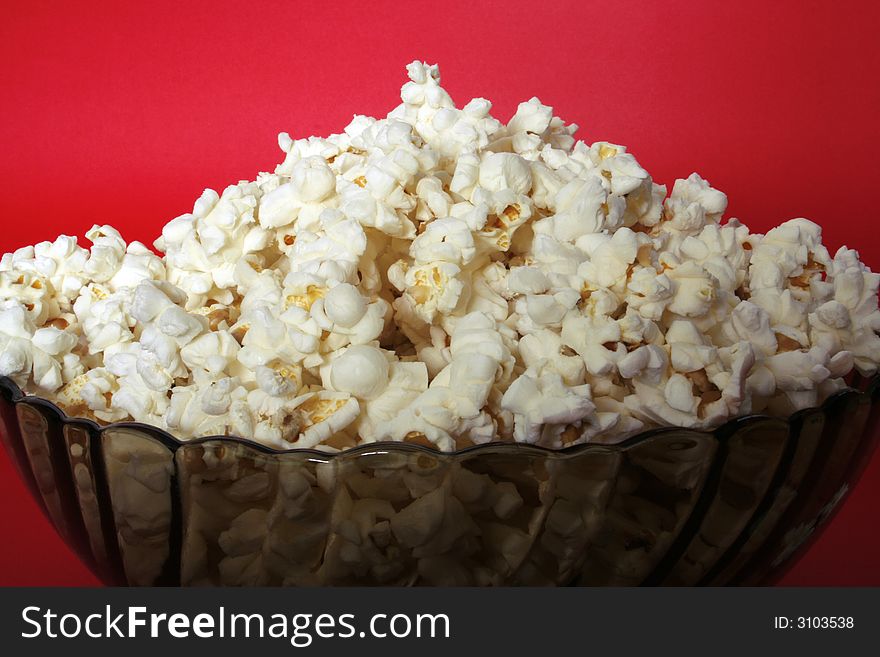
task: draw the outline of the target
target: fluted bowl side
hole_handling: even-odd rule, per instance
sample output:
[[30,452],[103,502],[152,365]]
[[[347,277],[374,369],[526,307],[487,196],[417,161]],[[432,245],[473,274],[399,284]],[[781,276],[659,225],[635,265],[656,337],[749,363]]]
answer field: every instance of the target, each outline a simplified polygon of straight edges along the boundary
[[0,436],[20,475],[60,535],[105,583],[126,585],[691,585],[760,584],[772,581],[804,551],[858,479],[880,436],[880,378],[857,381],[816,408],[798,412],[786,420],[764,416],[739,417],[710,432],[668,427],[644,432],[617,445],[580,445],[561,450],[498,442],[447,453],[403,443],[375,443],[332,454],[311,450],[275,450],[244,439],[224,436],[182,441],[157,428],[135,423],[105,425],[67,416],[50,401],[26,395],[9,379],[0,379]]

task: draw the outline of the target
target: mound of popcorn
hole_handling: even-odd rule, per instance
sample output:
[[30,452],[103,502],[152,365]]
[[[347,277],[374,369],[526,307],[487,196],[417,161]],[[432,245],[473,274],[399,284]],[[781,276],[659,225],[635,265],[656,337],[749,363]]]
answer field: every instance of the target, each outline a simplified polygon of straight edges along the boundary
[[832,257],[822,243],[819,225],[797,218],[759,235],[735,219],[723,220],[728,198],[697,174],[676,181],[668,194],[622,145],[575,141],[574,130],[536,98],[522,103],[506,125],[492,116],[488,100],[476,98],[459,110],[440,84],[439,67],[413,61],[397,107],[383,120],[357,115],[341,134],[301,139],[278,136],[284,159],[272,172],[198,197],[191,212],[169,221],[152,250],[139,242],[127,243],[112,226],[93,226],[88,250],[68,235],[5,255],[0,262],[0,371],[29,393],[51,399],[70,415],[107,423],[134,421],[155,425],[184,440],[207,435],[237,435],[277,448],[315,448],[332,451],[375,441],[405,441],[431,445],[445,451],[502,439],[558,448],[585,442],[615,442],[657,425],[710,429],[733,417],[757,412],[783,416],[818,403],[842,387],[850,370],[871,376],[880,364],[879,277],[861,263],[856,252],[843,247]]

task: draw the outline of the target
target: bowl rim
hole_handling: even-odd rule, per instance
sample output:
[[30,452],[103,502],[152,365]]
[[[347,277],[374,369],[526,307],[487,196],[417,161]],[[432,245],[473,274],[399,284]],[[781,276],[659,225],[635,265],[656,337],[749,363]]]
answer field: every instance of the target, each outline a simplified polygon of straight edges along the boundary
[[880,372],[870,376],[864,376],[853,371],[845,387],[831,394],[819,405],[798,410],[787,417],[756,413],[733,417],[711,429],[700,429],[677,426],[652,427],[615,443],[583,443],[562,448],[551,448],[528,443],[505,441],[494,441],[474,445],[451,451],[445,451],[419,444],[399,441],[376,441],[333,452],[312,448],[295,447],[284,449],[275,448],[248,438],[232,435],[212,435],[182,440],[159,426],[133,421],[102,424],[88,418],[69,416],[60,406],[48,399],[27,393],[11,378],[0,375],[0,394],[14,406],[21,404],[37,407],[49,412],[63,425],[86,426],[92,434],[99,435],[108,430],[134,430],[144,433],[157,440],[174,453],[183,446],[219,442],[238,444],[267,455],[302,454],[316,460],[329,461],[340,458],[390,452],[411,452],[438,457],[451,458],[483,452],[501,451],[507,454],[515,452],[537,456],[564,458],[590,451],[624,451],[662,434],[680,433],[723,441],[725,437],[734,433],[742,426],[763,422],[784,426],[790,430],[810,414],[827,411],[842,399],[851,396],[869,398],[880,393]]

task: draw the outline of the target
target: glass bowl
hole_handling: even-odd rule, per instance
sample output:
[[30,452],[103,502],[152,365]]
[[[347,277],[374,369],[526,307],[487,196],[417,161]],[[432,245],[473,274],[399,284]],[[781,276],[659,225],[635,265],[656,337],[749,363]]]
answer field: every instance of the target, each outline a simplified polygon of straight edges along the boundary
[[647,431],[616,445],[587,444],[556,451],[522,444],[492,443],[448,453],[402,443],[374,443],[334,454],[299,449],[280,451],[234,437],[202,438],[184,442],[155,427],[128,422],[102,426],[85,419],[69,418],[51,402],[24,394],[10,379],[0,379],[0,437],[23,479],[60,535],[105,583],[119,585],[714,585],[771,583],[802,553],[856,482],[880,438],[880,377],[856,380],[819,407],[798,412],[787,420],[756,415],[734,419],[713,431],[666,428]]

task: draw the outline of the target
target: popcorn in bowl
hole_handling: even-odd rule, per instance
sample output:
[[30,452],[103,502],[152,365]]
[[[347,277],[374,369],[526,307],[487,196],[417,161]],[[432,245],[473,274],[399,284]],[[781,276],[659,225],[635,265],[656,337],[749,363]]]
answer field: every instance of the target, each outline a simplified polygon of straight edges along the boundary
[[799,547],[802,527],[815,528],[851,483],[877,432],[880,377],[859,391],[852,375],[873,376],[880,363],[878,277],[848,248],[829,255],[816,224],[796,218],[760,236],[725,214],[727,197],[696,174],[675,182],[669,195],[619,144],[575,142],[574,131],[536,98],[521,104],[507,125],[490,116],[491,103],[477,98],[459,110],[439,84],[438,67],[413,62],[397,108],[382,120],[357,115],[341,134],[303,139],[278,136],[285,160],[272,172],[198,197],[192,211],[167,223],[152,250],[105,225],[88,230],[89,249],[67,236],[5,255],[0,262],[0,438],[61,535],[105,581],[133,585],[569,584],[718,583],[765,581]]
[[192,211],[168,222],[155,244],[162,258],[139,242],[127,244],[112,226],[95,226],[88,232],[89,250],[67,236],[5,255],[0,263],[0,373],[29,393],[52,401],[72,417],[85,417],[102,424],[131,421],[157,426],[182,440],[208,436],[241,436],[275,449],[313,448],[333,452],[376,441],[407,441],[449,451],[494,441],[517,441],[555,449],[588,442],[617,443],[648,428],[670,426],[707,430],[752,412],[786,417],[841,390],[851,369],[870,377],[880,365],[879,279],[846,247],[831,256],[821,242],[821,228],[803,218],[789,221],[761,236],[734,219],[723,220],[728,198],[696,174],[675,182],[669,196],[621,145],[574,141],[575,125],[566,124],[536,98],[523,102],[507,125],[490,116],[491,103],[476,98],[459,110],[441,86],[438,67],[413,61],[397,107],[383,120],[357,115],[341,134],[300,139],[279,135],[284,161],[271,173],[199,196]]

